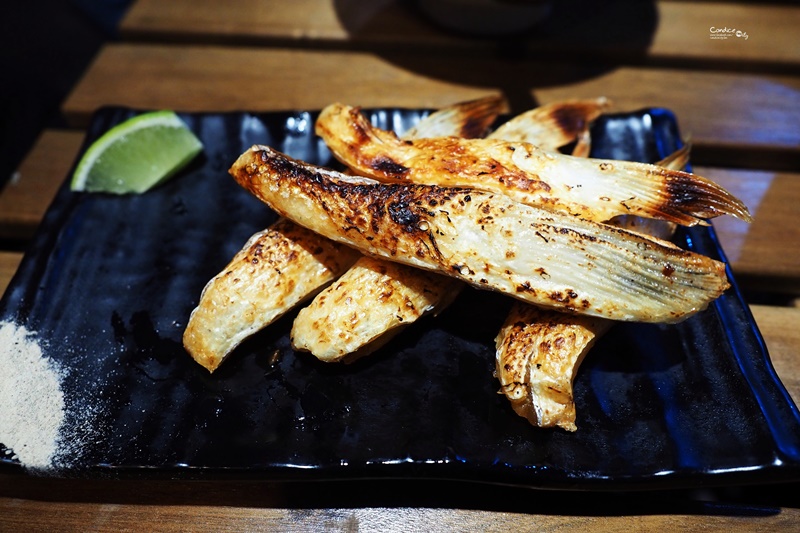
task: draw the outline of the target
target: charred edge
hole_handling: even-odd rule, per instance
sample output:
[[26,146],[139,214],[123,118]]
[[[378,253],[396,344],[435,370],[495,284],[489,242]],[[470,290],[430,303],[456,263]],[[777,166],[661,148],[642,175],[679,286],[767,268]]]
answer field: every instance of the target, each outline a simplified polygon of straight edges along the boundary
[[680,212],[690,211],[696,208],[701,198],[707,195],[707,191],[702,187],[698,187],[698,183],[691,174],[680,172],[671,173],[666,176],[666,194],[661,207],[666,210],[674,209]]
[[390,202],[387,207],[387,211],[392,221],[396,224],[400,225],[407,233],[417,233],[420,220],[420,216],[415,211],[411,209],[407,201],[400,201]]
[[369,167],[385,176],[396,179],[402,178],[409,172],[409,168],[385,156],[381,156],[370,162]]
[[370,213],[371,223],[370,222],[371,229],[374,234],[379,234],[381,230],[380,225],[380,221],[386,214],[386,209],[385,204],[376,202],[368,204],[368,212]]
[[679,171],[667,171],[665,177],[666,187],[666,193],[661,205],[659,206],[662,211],[672,214],[684,221],[688,220],[695,221],[697,217],[711,218],[719,215],[728,214],[747,220],[750,218],[749,213],[742,203],[726,191],[716,185],[690,173]]
[[359,144],[365,144],[371,140],[370,130],[372,129],[371,124],[361,112],[360,108],[353,108],[348,111],[349,122],[352,126],[352,130],[354,137],[354,143]]
[[589,110],[586,105],[579,104],[567,105],[557,107],[551,114],[553,120],[564,134],[570,137],[575,137],[586,128],[588,118],[587,117]]
[[555,231],[563,235],[570,235],[580,242],[591,242],[593,243],[598,241],[598,236],[587,233],[582,232],[571,228],[565,227],[557,227]]
[[496,96],[489,96],[470,101],[458,107],[465,118],[459,129],[459,137],[466,138],[479,138],[484,136],[491,125],[496,119],[501,110],[502,104],[502,99]]
[[488,127],[487,120],[486,118],[474,117],[471,116],[462,124],[459,132],[459,136],[467,139],[480,138],[484,136]]
[[324,201],[319,198],[323,193],[334,194],[346,198],[357,186],[346,189],[339,184],[327,178],[312,168],[279,152],[271,150],[259,150],[256,155],[262,166],[254,169],[248,163],[242,168],[230,170],[236,181],[260,199],[264,199],[259,190],[258,182],[265,181],[290,182],[303,190],[310,195],[319,199],[321,205],[325,208]]
[[361,199],[366,198],[374,209],[376,214],[383,215],[383,205],[396,204],[394,221],[400,223],[413,213],[412,206],[425,204],[432,205],[441,205],[451,200],[453,196],[464,196],[467,190],[456,188],[417,184],[352,183],[339,181],[316,171],[313,167],[298,161],[278,152],[259,151],[261,162],[281,179],[287,179],[299,185],[311,184],[321,192],[335,194],[345,200],[357,197]]
[[317,172],[307,166],[284,155],[277,152],[271,154],[262,150],[259,154],[261,161],[270,168],[272,172],[278,176],[280,180],[287,179],[299,184],[304,183],[313,183],[325,189],[331,191],[341,189],[336,184],[326,179]]
[[241,186],[259,198],[262,197],[256,192],[256,188],[254,185],[254,181],[258,180],[261,173],[259,167],[249,158],[252,158],[263,163],[267,161],[267,156],[262,149],[257,152],[247,152],[247,158],[243,155],[229,168],[228,173]]
[[[280,180],[288,180],[323,205],[325,196],[336,196],[349,206],[352,212],[367,212],[370,216],[350,221],[353,225],[352,229],[364,230],[368,228],[376,235],[380,235],[383,229],[382,222],[388,217],[391,222],[408,234],[428,236],[425,246],[437,256],[442,256],[432,231],[421,229],[421,223],[424,219],[424,215],[436,215],[425,207],[430,204],[441,206],[456,197],[465,195],[465,191],[457,189],[415,184],[399,185],[375,183],[370,184],[356,183],[343,183],[317,172],[313,169],[282,154],[263,151],[258,154],[265,167]],[[250,176],[251,192],[257,192],[258,188],[254,183],[256,176]]]

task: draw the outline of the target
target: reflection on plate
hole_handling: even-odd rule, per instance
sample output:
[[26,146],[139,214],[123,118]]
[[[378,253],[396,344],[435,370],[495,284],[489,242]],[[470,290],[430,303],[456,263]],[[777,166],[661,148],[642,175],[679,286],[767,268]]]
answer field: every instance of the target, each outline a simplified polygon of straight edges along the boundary
[[[67,371],[62,385],[69,409],[66,426],[77,443],[61,460],[68,475],[219,476],[260,479],[449,478],[568,489],[662,488],[800,479],[800,424],[797,411],[774,373],[756,327],[735,286],[706,311],[678,325],[619,324],[590,352],[575,381],[578,432],[536,429],[512,412],[493,377],[493,341],[510,301],[493,293],[468,290],[441,316],[420,321],[374,355],[350,365],[323,364],[307,354],[293,354],[288,340],[292,314],[245,342],[213,376],[191,360],[181,346],[181,333],[205,283],[225,265],[249,236],[274,220],[276,216],[227,177],[227,168],[250,144],[263,143],[313,163],[330,164],[330,154],[313,133],[314,113],[226,114],[184,115],[206,147],[203,157],[174,180],[142,196],[77,195],[62,187],[0,305],[0,320],[13,320],[39,333],[47,354]],[[604,117],[594,126],[593,156],[653,161],[674,150],[681,140],[672,114],[655,109]],[[712,229],[681,230],[675,242],[718,259],[723,257]],[[370,112],[379,125],[401,130],[415,123],[424,111],[388,109]],[[114,107],[97,112],[86,142],[135,112]],[[2,461],[10,470],[20,467],[7,453]]]

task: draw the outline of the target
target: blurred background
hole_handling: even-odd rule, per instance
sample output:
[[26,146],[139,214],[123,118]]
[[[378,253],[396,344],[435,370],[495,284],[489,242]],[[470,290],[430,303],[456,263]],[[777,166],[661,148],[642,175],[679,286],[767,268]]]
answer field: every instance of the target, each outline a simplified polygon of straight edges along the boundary
[[9,180],[42,129],[65,127],[59,108],[61,103],[104,42],[117,38],[117,26],[132,0],[43,0],[35,2],[13,0],[4,2],[0,12],[0,69],[2,73],[0,87],[0,189]]

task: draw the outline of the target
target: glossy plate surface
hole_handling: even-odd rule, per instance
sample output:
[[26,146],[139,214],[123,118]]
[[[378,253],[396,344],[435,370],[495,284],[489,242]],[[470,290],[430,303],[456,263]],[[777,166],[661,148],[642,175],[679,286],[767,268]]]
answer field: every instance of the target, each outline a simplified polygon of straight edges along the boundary
[[[60,458],[62,475],[228,477],[264,479],[448,478],[566,489],[611,489],[687,487],[800,479],[800,416],[774,373],[758,331],[735,285],[706,311],[678,325],[618,324],[598,343],[583,364],[575,383],[578,432],[534,428],[512,412],[493,377],[494,339],[510,301],[495,294],[468,290],[441,316],[420,321],[374,355],[350,365],[323,364],[307,354],[293,354],[288,339],[293,313],[244,343],[213,376],[190,359],[181,346],[181,333],[206,281],[220,271],[251,234],[267,226],[276,216],[241,188],[226,173],[237,156],[254,143],[268,144],[314,164],[331,164],[330,153],[313,134],[314,112],[257,114],[236,113],[182,115],[206,146],[203,156],[169,183],[142,195],[119,197],[74,193],[62,187],[0,305],[0,318],[26,325],[45,341],[45,353],[69,371],[63,386],[68,406],[67,429],[80,446]],[[681,143],[675,119],[667,110],[654,109],[605,117],[593,127],[593,156],[655,162]],[[719,259],[725,259],[711,228],[680,231],[676,243]],[[371,112],[380,126],[402,130],[414,124],[425,111],[389,109]],[[87,144],[135,111],[111,107],[96,113],[87,137]],[[8,451],[0,452],[5,468],[22,470]]]

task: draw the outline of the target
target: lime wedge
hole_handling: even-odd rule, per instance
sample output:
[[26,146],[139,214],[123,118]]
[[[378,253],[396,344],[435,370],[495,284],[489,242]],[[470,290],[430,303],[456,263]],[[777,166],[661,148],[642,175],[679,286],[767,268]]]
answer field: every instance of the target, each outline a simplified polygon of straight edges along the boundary
[[157,111],[142,114],[127,120],[110,129],[93,143],[80,160],[71,180],[71,189],[75,191],[105,192],[114,194],[141,193],[166,180],[188,164],[203,148],[200,141],[173,111]]

